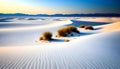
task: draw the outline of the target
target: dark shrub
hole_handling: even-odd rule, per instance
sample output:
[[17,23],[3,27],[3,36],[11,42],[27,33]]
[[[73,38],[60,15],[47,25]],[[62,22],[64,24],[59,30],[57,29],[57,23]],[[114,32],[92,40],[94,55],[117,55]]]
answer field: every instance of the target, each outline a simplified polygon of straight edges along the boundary
[[85,26],[84,25],[80,25],[79,28],[84,28]]
[[94,28],[90,25],[84,27],[86,28],[84,29],[89,30],[94,30]]
[[40,37],[40,40],[43,40],[43,37]]
[[63,29],[59,29],[57,32],[57,37],[62,37],[60,36],[65,37],[67,36],[66,30],[62,28]]
[[75,26],[69,26],[67,27],[70,32],[74,32],[79,33],[79,32]]
[[58,37],[58,35],[54,36],[57,37]]
[[40,40],[51,40],[52,38],[52,33],[50,32],[44,32],[40,38]]
[[65,42],[69,42],[71,40],[66,39]]
[[75,26],[69,26],[62,28],[57,31],[58,38],[59,37],[66,37],[67,35],[72,33],[73,32],[79,33],[79,32]]

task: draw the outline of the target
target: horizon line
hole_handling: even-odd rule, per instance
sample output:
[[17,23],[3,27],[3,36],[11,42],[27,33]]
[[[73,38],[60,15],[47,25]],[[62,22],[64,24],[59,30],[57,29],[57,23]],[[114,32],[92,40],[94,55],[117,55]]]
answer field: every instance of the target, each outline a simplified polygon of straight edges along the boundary
[[41,14],[48,15],[53,15],[60,14],[64,15],[75,14],[120,14],[120,13],[57,13],[53,14],[41,13],[35,14],[31,14],[27,13],[29,14],[25,13],[0,13],[1,14],[20,14],[33,15],[37,15]]

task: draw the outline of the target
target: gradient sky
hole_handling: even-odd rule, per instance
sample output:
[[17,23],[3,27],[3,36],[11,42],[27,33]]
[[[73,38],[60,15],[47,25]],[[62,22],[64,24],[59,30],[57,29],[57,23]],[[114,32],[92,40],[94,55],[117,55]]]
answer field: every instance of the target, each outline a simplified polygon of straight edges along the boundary
[[79,13],[120,13],[120,0],[0,0],[0,13],[20,13],[35,14],[40,14],[38,13],[47,14],[53,14],[60,13],[64,14]]

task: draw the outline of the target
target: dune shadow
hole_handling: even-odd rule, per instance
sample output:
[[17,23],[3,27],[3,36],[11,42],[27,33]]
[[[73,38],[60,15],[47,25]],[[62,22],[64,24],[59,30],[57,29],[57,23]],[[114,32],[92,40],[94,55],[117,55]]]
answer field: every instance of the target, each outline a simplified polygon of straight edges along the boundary
[[81,33],[76,35],[70,36],[68,37],[78,37],[90,35],[94,34],[96,33],[84,32],[79,32]]
[[36,18],[29,18],[26,20],[39,20]]
[[94,28],[94,30],[99,30],[103,28],[101,27],[97,28]]
[[4,19],[0,19],[0,22],[12,22],[10,20],[14,18],[2,18]]
[[37,26],[41,24],[21,24],[23,23],[19,24],[21,23],[15,24],[10,24],[6,23],[8,24],[5,23],[4,24],[0,24],[0,28],[8,28],[15,27],[13,28],[18,27],[16,28],[21,27],[26,27],[33,26]]
[[41,20],[45,20],[47,19],[41,18],[39,19]]
[[86,32],[82,32],[81,31],[80,36],[85,36],[94,34],[96,33],[92,33],[88,32],[90,33]]
[[53,21],[63,21],[60,19],[53,19]]
[[55,42],[64,42],[66,40],[64,39],[53,39],[50,41]]
[[89,25],[96,26],[101,25],[110,24],[106,22],[95,22],[83,21],[71,20],[72,22],[73,23],[68,25],[68,26],[73,25],[77,27],[81,24],[86,25],[84,26]]
[[7,21],[6,19],[0,19],[0,22],[9,22],[11,21]]

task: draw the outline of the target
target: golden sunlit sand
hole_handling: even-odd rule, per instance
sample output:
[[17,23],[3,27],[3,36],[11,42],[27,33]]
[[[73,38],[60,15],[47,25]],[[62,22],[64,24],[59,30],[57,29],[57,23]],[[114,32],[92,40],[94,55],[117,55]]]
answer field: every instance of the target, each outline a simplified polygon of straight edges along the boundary
[[103,27],[102,31],[105,32],[118,31],[120,31],[120,22],[114,22],[116,23],[112,23],[107,25]]

